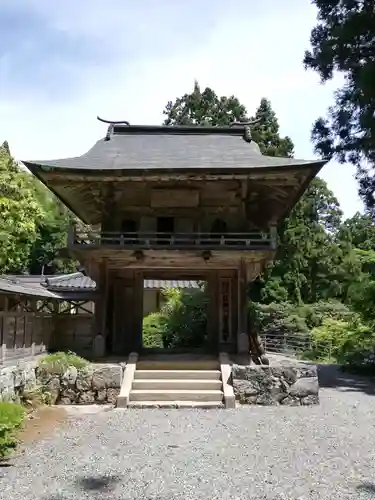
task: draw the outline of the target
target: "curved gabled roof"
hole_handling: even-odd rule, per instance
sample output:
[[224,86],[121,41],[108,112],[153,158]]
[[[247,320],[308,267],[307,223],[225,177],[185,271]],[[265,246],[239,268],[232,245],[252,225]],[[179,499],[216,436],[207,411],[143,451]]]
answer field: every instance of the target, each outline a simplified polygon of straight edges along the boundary
[[78,157],[48,160],[22,161],[26,166],[33,170],[33,168],[79,170],[92,171],[149,170],[212,169],[225,169],[238,170],[271,167],[287,167],[315,165],[323,163],[316,160],[310,161],[287,158],[273,157],[262,155],[257,144],[246,137],[243,127],[161,126],[137,126],[115,125],[110,127],[109,132],[106,137],[100,140],[86,153]]

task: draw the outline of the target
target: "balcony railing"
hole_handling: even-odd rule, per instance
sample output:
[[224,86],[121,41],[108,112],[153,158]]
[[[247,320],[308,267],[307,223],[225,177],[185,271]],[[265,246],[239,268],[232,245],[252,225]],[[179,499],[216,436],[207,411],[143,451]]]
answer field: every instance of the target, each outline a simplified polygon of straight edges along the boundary
[[170,233],[144,232],[130,233],[91,231],[79,231],[74,228],[69,236],[69,246],[78,247],[94,248],[105,247],[120,247],[126,249],[211,249],[264,249],[271,250],[276,248],[276,235],[275,231],[264,233],[260,232],[215,234],[211,233]]

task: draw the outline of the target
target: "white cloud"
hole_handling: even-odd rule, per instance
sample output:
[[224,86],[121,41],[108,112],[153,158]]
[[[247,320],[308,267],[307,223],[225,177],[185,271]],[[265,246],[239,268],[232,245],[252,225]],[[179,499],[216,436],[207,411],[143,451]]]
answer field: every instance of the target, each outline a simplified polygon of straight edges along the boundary
[[[35,102],[23,101],[21,96],[14,102],[2,102],[0,97],[0,136],[8,140],[15,155],[21,159],[43,159],[72,156],[84,153],[105,131],[105,126],[96,121],[96,115],[111,119],[126,119],[133,123],[162,123],[162,110],[167,102],[192,89],[194,79],[198,79],[202,87],[210,86],[221,95],[236,95],[247,107],[250,114],[254,111],[262,96],[270,99],[279,119],[282,133],[290,136],[295,143],[296,156],[308,159],[314,154],[309,140],[312,123],[331,104],[334,85],[321,86],[317,75],[304,71],[302,65],[303,51],[307,48],[310,31],[315,22],[315,9],[306,2],[295,0],[280,2],[269,0],[259,3],[239,1],[227,2],[226,11],[213,14],[213,20],[203,37],[192,36],[190,41],[183,44],[178,52],[150,56],[145,50],[139,58],[131,61],[117,57],[106,69],[91,67],[84,76],[85,93],[67,103],[56,102],[48,107],[44,106],[42,97]],[[353,168],[331,164],[324,169],[323,176],[340,201],[346,215],[349,216],[362,207],[357,195],[357,186],[353,178]],[[174,30],[167,33],[168,42],[172,47],[179,31],[179,22],[186,31],[186,24],[195,20],[179,17]],[[84,30],[100,29],[100,20],[94,8],[89,19],[85,19]],[[157,25],[152,25],[152,11],[147,23],[149,44],[159,32]],[[61,15],[61,26],[72,30],[67,18]],[[139,12],[133,14],[132,24],[141,23]]]

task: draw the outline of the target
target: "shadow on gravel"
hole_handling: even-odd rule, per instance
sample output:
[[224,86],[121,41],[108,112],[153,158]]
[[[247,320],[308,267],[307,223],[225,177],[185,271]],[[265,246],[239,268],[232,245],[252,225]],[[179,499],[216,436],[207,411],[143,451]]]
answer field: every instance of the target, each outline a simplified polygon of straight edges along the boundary
[[[78,500],[85,498],[85,499],[89,498],[98,499],[107,498],[106,494],[111,493],[117,484],[121,481],[121,477],[113,475],[99,475],[97,476],[85,476],[77,478],[74,482],[74,485],[78,491],[76,498]],[[68,500],[64,493],[45,497],[43,500]],[[115,500],[118,498],[110,496],[111,500]]]
[[102,476],[91,477],[93,476],[78,478],[75,482],[79,489],[81,489],[87,492],[93,491],[104,492],[108,492],[112,490],[121,479],[120,477],[112,475],[106,475]]
[[375,485],[374,483],[366,482],[358,485],[356,489],[360,492],[364,492],[369,493],[371,494],[371,498],[375,498]]
[[318,369],[319,383],[321,388],[335,388],[344,391],[356,391],[363,392],[369,395],[375,395],[375,380],[372,378],[364,376],[352,374],[341,370],[339,366],[335,365],[318,365]]

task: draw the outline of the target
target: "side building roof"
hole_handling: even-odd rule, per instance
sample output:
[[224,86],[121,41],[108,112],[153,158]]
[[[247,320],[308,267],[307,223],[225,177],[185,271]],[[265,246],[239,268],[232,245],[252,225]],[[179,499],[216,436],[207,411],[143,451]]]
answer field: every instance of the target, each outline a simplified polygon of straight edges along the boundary
[[[0,276],[0,293],[5,294],[25,295],[43,298],[50,298],[71,300],[88,299],[93,298],[93,294],[96,290],[96,282],[81,272],[74,273],[59,275],[8,275]],[[179,289],[199,288],[198,282],[193,280],[144,280],[144,288],[156,290],[166,288],[181,288]]]

